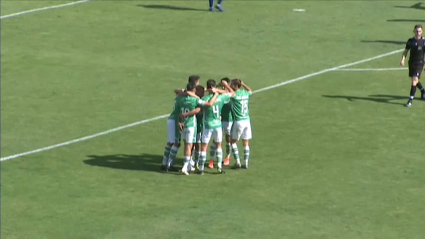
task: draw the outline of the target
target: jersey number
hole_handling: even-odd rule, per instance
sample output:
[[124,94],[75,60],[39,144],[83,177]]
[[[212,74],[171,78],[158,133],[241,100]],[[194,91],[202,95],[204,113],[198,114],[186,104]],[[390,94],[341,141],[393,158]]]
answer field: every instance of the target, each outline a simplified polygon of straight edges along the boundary
[[[187,108],[181,108],[182,115],[183,114],[190,112],[191,111]],[[187,120],[188,117],[184,117],[184,120]]]
[[213,112],[216,116],[216,118],[219,118],[220,116],[219,106],[217,105],[216,105],[212,107],[213,111]]
[[241,111],[242,115],[245,116],[248,114],[248,100],[242,100],[241,103],[242,108]]

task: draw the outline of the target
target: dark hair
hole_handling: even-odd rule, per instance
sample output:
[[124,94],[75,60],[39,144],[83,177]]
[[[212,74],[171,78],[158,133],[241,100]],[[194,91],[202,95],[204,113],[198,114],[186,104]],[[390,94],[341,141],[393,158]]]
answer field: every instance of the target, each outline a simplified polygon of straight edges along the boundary
[[225,77],[220,80],[222,81],[227,81],[225,82],[230,83],[230,79],[227,77]]
[[235,85],[236,86],[238,87],[236,88],[240,88],[241,86],[241,80],[239,79],[232,79],[231,84]]
[[199,85],[197,86],[196,87],[197,92],[199,90],[205,91],[205,88],[203,86]]
[[186,90],[189,91],[193,91],[196,87],[197,86],[193,83],[188,83],[186,87]]
[[420,28],[423,29],[423,26],[419,24],[417,25],[415,25],[414,29]]
[[207,81],[207,89],[213,89],[211,88],[216,87],[216,81],[212,79],[211,79]]
[[191,75],[190,77],[189,75],[188,83],[192,83],[195,84],[198,80],[199,82],[200,76],[196,75],[195,75]]

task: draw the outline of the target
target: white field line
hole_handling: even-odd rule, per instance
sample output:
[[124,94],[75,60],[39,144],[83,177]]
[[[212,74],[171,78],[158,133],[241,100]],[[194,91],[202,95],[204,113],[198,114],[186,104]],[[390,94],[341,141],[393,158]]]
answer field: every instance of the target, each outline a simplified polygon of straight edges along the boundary
[[267,87],[260,89],[255,91],[256,93],[272,89],[289,84],[302,80],[315,76],[323,74],[329,72],[339,70],[343,68],[344,68],[356,65],[374,60],[389,56],[403,51],[405,49],[401,49],[399,50],[398,50],[383,54],[373,57],[358,61],[351,63],[346,64],[331,68],[327,69],[314,73],[313,73],[300,77],[287,81]]
[[83,0],[79,1],[63,4],[51,6],[34,9],[29,10],[15,13],[2,16],[0,16],[0,19],[5,19],[19,16],[31,13],[48,10],[60,8],[71,6],[88,2],[89,0]]
[[370,71],[395,71],[402,70],[406,70],[409,68],[400,67],[396,68],[355,68],[343,69],[339,69],[335,71],[357,71],[361,72]]
[[[147,123],[168,117],[170,115],[168,114],[136,122],[126,125],[95,134],[72,140],[42,148],[21,153],[1,158],[0,157],[0,161],[4,161],[32,154],[49,150],[64,146],[94,138],[111,133],[128,128]],[[386,57],[400,52],[405,49],[401,49],[384,54],[351,63],[327,69],[314,73],[313,73],[284,82],[267,87],[256,90],[254,93],[258,93],[260,92],[270,90],[282,86],[296,82],[315,76],[347,67]]]

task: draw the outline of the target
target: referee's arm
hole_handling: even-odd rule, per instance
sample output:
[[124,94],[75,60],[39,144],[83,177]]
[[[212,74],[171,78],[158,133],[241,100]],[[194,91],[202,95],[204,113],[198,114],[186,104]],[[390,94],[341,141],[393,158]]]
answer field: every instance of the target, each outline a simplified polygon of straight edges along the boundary
[[400,64],[402,66],[404,66],[405,60],[407,56],[409,50],[410,49],[406,48],[403,53],[402,56]]

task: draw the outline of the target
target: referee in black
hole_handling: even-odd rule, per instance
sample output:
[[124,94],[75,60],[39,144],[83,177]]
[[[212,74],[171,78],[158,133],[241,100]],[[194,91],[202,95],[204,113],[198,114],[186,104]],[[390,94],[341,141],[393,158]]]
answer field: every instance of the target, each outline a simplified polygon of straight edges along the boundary
[[425,100],[425,91],[420,82],[419,81],[422,72],[424,68],[425,41],[425,40],[422,36],[423,29],[422,25],[415,25],[414,30],[414,37],[407,40],[406,46],[401,59],[400,65],[404,67],[406,57],[410,49],[410,55],[408,63],[409,72],[409,76],[412,81],[409,100],[406,105],[407,107],[411,107],[416,91],[416,87],[421,90],[421,98]]

